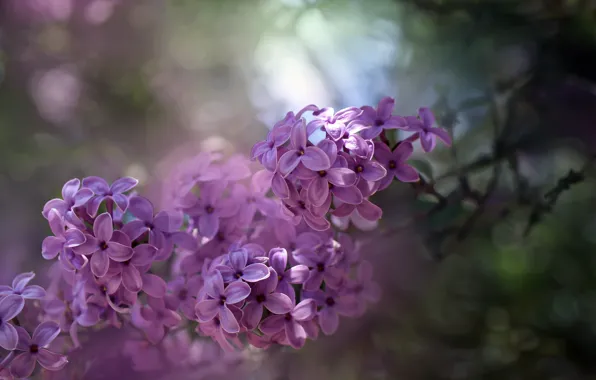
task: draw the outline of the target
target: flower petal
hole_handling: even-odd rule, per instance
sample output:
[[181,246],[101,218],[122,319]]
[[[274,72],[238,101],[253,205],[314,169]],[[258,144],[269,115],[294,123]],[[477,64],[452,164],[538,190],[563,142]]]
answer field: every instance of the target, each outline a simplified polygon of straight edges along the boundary
[[219,217],[214,213],[210,214],[205,214],[199,218],[199,231],[202,236],[209,239],[213,238],[217,233],[219,229]]
[[377,108],[377,116],[382,120],[387,120],[392,115],[395,104],[395,100],[391,97],[383,97],[379,102]]
[[435,134],[438,137],[447,145],[450,146],[452,143],[451,137],[448,132],[440,128],[433,128],[429,130],[429,133]]
[[286,295],[282,293],[272,293],[267,296],[264,305],[268,310],[275,314],[286,314],[292,310],[293,304],[290,298]]
[[255,282],[263,280],[269,277],[270,273],[268,268],[266,265],[259,263],[255,263],[247,266],[242,270],[243,275],[242,276],[242,280],[249,282]]
[[290,193],[288,185],[285,179],[279,173],[275,173],[272,178],[271,183],[271,188],[274,194],[281,199],[286,199],[290,197]]
[[296,149],[300,149],[305,147],[307,142],[306,129],[305,122],[302,120],[297,121],[292,128],[290,137],[291,145]]
[[321,329],[325,335],[331,335],[336,332],[339,324],[339,318],[337,312],[333,308],[329,307],[325,307],[318,313],[318,319]]
[[0,300],[0,321],[2,321],[2,324],[7,324],[8,321],[12,319],[19,314],[22,310],[25,304],[24,300],[21,296],[17,295],[9,295]]
[[83,179],[82,183],[82,187],[91,189],[94,193],[99,195],[103,195],[109,192],[109,186],[107,182],[102,178],[95,176],[91,176]]
[[229,284],[224,291],[224,295],[226,299],[226,304],[235,304],[242,301],[247,298],[251,291],[250,286],[243,282],[240,281]]
[[130,177],[125,177],[115,180],[109,189],[114,193],[123,193],[128,191],[135,187],[138,183],[139,182],[137,179]]
[[238,249],[229,253],[229,262],[230,260],[231,267],[237,271],[242,271],[246,266],[248,259],[248,254],[246,250],[242,249]]
[[36,362],[36,358],[29,352],[19,354],[15,359],[13,359],[10,365],[10,370],[13,375],[18,378],[28,378],[34,372]]
[[300,324],[295,321],[285,322],[285,327],[286,335],[288,342],[293,348],[298,349],[302,347],[305,343],[307,337],[306,332]]
[[382,216],[382,209],[368,200],[363,198],[363,201],[357,208],[359,214],[366,220],[371,221],[375,221],[379,220]]
[[90,267],[93,274],[98,277],[102,277],[106,275],[108,271],[109,267],[109,258],[106,252],[100,250],[96,252],[91,256]]
[[285,177],[295,169],[301,161],[304,156],[301,156],[297,150],[289,150],[282,155],[279,160],[278,164],[279,172]]
[[10,351],[16,349],[18,342],[18,335],[17,331],[13,325],[7,322],[3,322],[0,326],[0,347]]
[[309,270],[307,266],[301,264],[292,267],[287,270],[284,277],[285,277],[287,281],[291,284],[303,284],[308,278],[309,274]]
[[347,168],[340,167],[336,168],[331,168],[327,170],[327,178],[329,182],[336,186],[343,187],[351,186],[355,184],[358,178],[355,172]]
[[234,334],[240,332],[240,327],[238,322],[236,318],[232,312],[228,307],[224,306],[219,309],[219,316],[222,329],[230,334]]
[[421,145],[424,151],[426,152],[430,152],[435,148],[436,144],[436,137],[434,134],[426,132],[421,132],[420,135],[420,139]]
[[45,297],[46,293],[45,289],[40,286],[34,285],[29,285],[31,286],[27,286],[21,293],[21,296],[26,299],[41,299]]
[[415,182],[419,180],[419,175],[417,171],[411,166],[406,164],[400,164],[396,167],[395,171],[395,175],[400,181],[405,182]]
[[134,216],[142,221],[147,222],[152,222],[154,215],[154,209],[152,204],[149,200],[144,197],[140,196],[134,196],[129,199],[129,204],[128,209]]
[[269,253],[269,264],[277,273],[282,274],[284,273],[286,268],[287,262],[287,253],[286,249],[282,248],[272,248]]
[[263,312],[263,306],[256,302],[250,302],[243,308],[243,322],[246,327],[250,330],[255,329],[258,325],[261,319]]
[[327,198],[329,194],[329,184],[327,179],[323,177],[318,176],[309,183],[307,195],[309,202],[316,206],[319,206],[323,204]]
[[142,275],[143,291],[149,295],[156,298],[161,298],[165,296],[167,285],[164,280],[160,277],[153,274],[146,273]]
[[43,258],[47,260],[51,260],[55,258],[60,252],[63,248],[64,243],[64,239],[53,236],[48,236],[43,240],[42,245],[42,254]]
[[422,107],[418,109],[418,113],[420,117],[420,119],[423,123],[425,127],[430,128],[434,125],[435,121],[435,119],[433,114],[431,110],[427,107]]
[[83,188],[78,191],[74,196],[73,200],[74,202],[73,207],[79,207],[85,205],[94,195],[93,191],[91,189]]
[[199,322],[205,323],[210,321],[217,316],[220,308],[220,300],[214,300],[208,299],[210,300],[204,300],[197,303],[195,307],[195,312],[198,318]]
[[331,165],[329,158],[325,152],[321,148],[310,146],[305,148],[304,154],[301,158],[301,163],[309,169],[316,171],[324,170],[328,169]]
[[358,205],[363,201],[363,197],[359,189],[355,186],[351,186],[349,187],[335,187],[332,191],[333,195],[343,202],[350,204]]
[[213,298],[217,298],[221,297],[224,293],[224,282],[221,274],[216,271],[210,277],[206,279],[205,288],[207,295]]
[[131,292],[138,293],[142,288],[143,284],[141,275],[138,269],[133,265],[129,264],[122,269],[122,283],[125,288]]
[[383,178],[387,175],[387,171],[382,165],[377,162],[373,161],[366,161],[362,164],[363,170],[360,174],[362,178],[368,181],[378,181]]
[[37,357],[37,360],[41,366],[47,370],[52,371],[57,371],[63,368],[68,362],[66,356],[50,351],[44,348],[39,350]]
[[93,227],[94,234],[97,239],[101,241],[107,242],[107,241],[111,240],[113,233],[113,223],[112,218],[110,214],[106,212],[100,215],[95,219]]
[[294,308],[291,312],[293,318],[298,321],[304,321],[309,320],[315,317],[316,313],[316,302],[312,299],[307,299],[302,301],[297,305]]
[[284,329],[285,325],[285,321],[284,316],[280,315],[273,315],[264,319],[260,324],[259,328],[264,334],[268,335],[272,335]]
[[44,347],[50,344],[60,333],[60,326],[56,323],[51,321],[47,321],[39,324],[33,332],[32,341],[33,344],[36,344],[40,347]]

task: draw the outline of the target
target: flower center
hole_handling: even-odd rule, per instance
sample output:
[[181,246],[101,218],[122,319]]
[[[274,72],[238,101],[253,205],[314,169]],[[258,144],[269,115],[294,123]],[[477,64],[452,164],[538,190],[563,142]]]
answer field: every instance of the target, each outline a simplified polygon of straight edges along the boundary
[[225,234],[222,232],[218,232],[216,236],[217,240],[221,242],[225,241]]
[[325,177],[327,173],[325,170],[321,170],[319,171],[318,172],[319,176],[321,177]]
[[334,187],[334,185],[333,184],[329,182],[328,184],[328,188],[331,189],[335,188]]
[[104,285],[103,284],[100,288],[101,293],[103,294],[107,294],[107,287]]
[[179,291],[178,298],[181,300],[185,300],[187,298],[188,294],[188,293],[187,289],[183,289]]
[[384,124],[384,120],[380,119],[376,119],[374,123],[375,126],[378,127],[383,126]]
[[291,321],[292,319],[292,317],[290,313],[287,313],[284,318],[285,318],[286,321]]
[[357,165],[355,169],[356,172],[358,173],[362,173],[364,169],[362,165]]
[[153,224],[149,222],[145,222],[145,227],[147,227],[149,229],[153,229],[154,227],[154,225]]
[[103,241],[101,241],[99,245],[99,248],[102,250],[106,250],[108,249],[108,245],[107,242]]
[[306,209],[306,205],[304,201],[298,201],[298,204],[301,209]]
[[397,165],[395,161],[393,160],[391,160],[390,162],[389,160],[388,167],[391,169],[395,169]]
[[297,152],[298,156],[303,156],[305,154],[305,150],[301,148],[297,150],[299,151]]
[[326,305],[330,306],[334,306],[335,304],[335,302],[333,298],[331,297],[327,297],[325,301]]
[[325,266],[324,263],[319,263],[318,262],[317,267],[318,272],[323,272],[325,270]]
[[243,272],[241,271],[239,271],[234,274],[234,278],[239,279],[243,276]]
[[220,298],[220,302],[219,302],[221,306],[225,305],[226,299],[226,297],[225,296],[221,296]]
[[207,205],[205,208],[205,212],[208,214],[212,214],[215,210],[211,205]]
[[256,296],[256,300],[258,303],[262,303],[265,302],[266,298],[267,297],[263,294],[260,294]]
[[39,348],[37,344],[32,344],[30,347],[30,352],[33,353],[37,353],[39,352]]

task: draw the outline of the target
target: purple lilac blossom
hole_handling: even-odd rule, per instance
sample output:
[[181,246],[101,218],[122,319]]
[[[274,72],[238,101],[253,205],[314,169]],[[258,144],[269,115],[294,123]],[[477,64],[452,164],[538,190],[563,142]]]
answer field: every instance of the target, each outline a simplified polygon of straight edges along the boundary
[[34,371],[36,362],[46,369],[52,371],[57,371],[64,367],[68,362],[65,356],[51,351],[46,348],[60,333],[60,328],[55,322],[43,322],[36,327],[31,338],[30,334],[23,328],[18,326],[18,344],[16,350],[25,352],[18,354],[12,362],[10,368],[13,375],[19,378],[29,377]]
[[25,299],[41,299],[45,297],[46,293],[45,289],[40,286],[36,285],[28,285],[29,282],[35,277],[35,273],[31,272],[23,273],[16,275],[12,282],[12,286],[0,285],[0,296],[17,295]]
[[451,145],[451,138],[448,132],[440,128],[434,127],[435,121],[434,115],[432,113],[429,108],[423,107],[418,110],[419,117],[411,116],[406,117],[407,126],[407,130],[418,133],[422,147],[425,152],[430,152],[436,147],[436,139],[437,137],[447,145]]

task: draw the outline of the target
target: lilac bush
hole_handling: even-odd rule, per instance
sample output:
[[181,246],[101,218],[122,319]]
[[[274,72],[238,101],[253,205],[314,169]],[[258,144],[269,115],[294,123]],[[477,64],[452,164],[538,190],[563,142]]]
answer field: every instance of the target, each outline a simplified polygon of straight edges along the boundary
[[[382,216],[382,211],[370,198],[378,191],[386,188],[396,179],[405,183],[419,180],[417,171],[406,163],[418,138],[425,152],[434,149],[437,137],[449,145],[448,133],[434,126],[434,118],[428,109],[421,108],[418,116],[393,116],[394,99],[384,97],[376,107],[350,107],[338,111],[309,105],[297,113],[289,112],[252,151],[252,157],[265,168],[253,172],[251,161],[241,156],[224,157],[215,153],[204,153],[181,163],[165,186],[167,204],[158,211],[149,199],[132,192],[139,181],[128,177],[118,179],[111,184],[99,177],[69,180],[64,186],[61,199],[52,199],[42,208],[53,235],[43,240],[41,252],[45,260],[56,260],[49,273],[51,281],[47,288],[28,284],[34,277],[33,272],[17,275],[11,286],[0,286],[0,346],[7,352],[0,364],[1,378],[29,378],[39,363],[44,375],[65,368],[69,356],[89,343],[87,333],[110,327],[134,332],[120,349],[138,371],[190,370],[208,374],[204,363],[214,356],[213,351],[192,349],[206,343],[198,337],[209,337],[225,351],[237,352],[247,345],[262,348],[278,345],[302,348],[308,341],[337,332],[341,318],[362,316],[368,304],[380,300],[380,291],[372,273],[372,265],[359,254],[357,243],[330,221],[360,219],[375,224]],[[19,317],[26,304],[36,317],[33,321]],[[85,363],[71,363],[64,371],[82,371]],[[397,131],[414,134],[400,142]]]

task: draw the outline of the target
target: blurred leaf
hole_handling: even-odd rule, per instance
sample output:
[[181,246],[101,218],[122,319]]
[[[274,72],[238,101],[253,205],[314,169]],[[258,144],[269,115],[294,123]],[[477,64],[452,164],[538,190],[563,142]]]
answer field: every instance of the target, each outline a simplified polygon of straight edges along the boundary
[[408,161],[408,165],[409,164],[415,168],[420,174],[422,174],[427,181],[432,181],[434,177],[433,176],[433,170],[432,166],[428,161],[424,160],[414,159],[412,159]]

